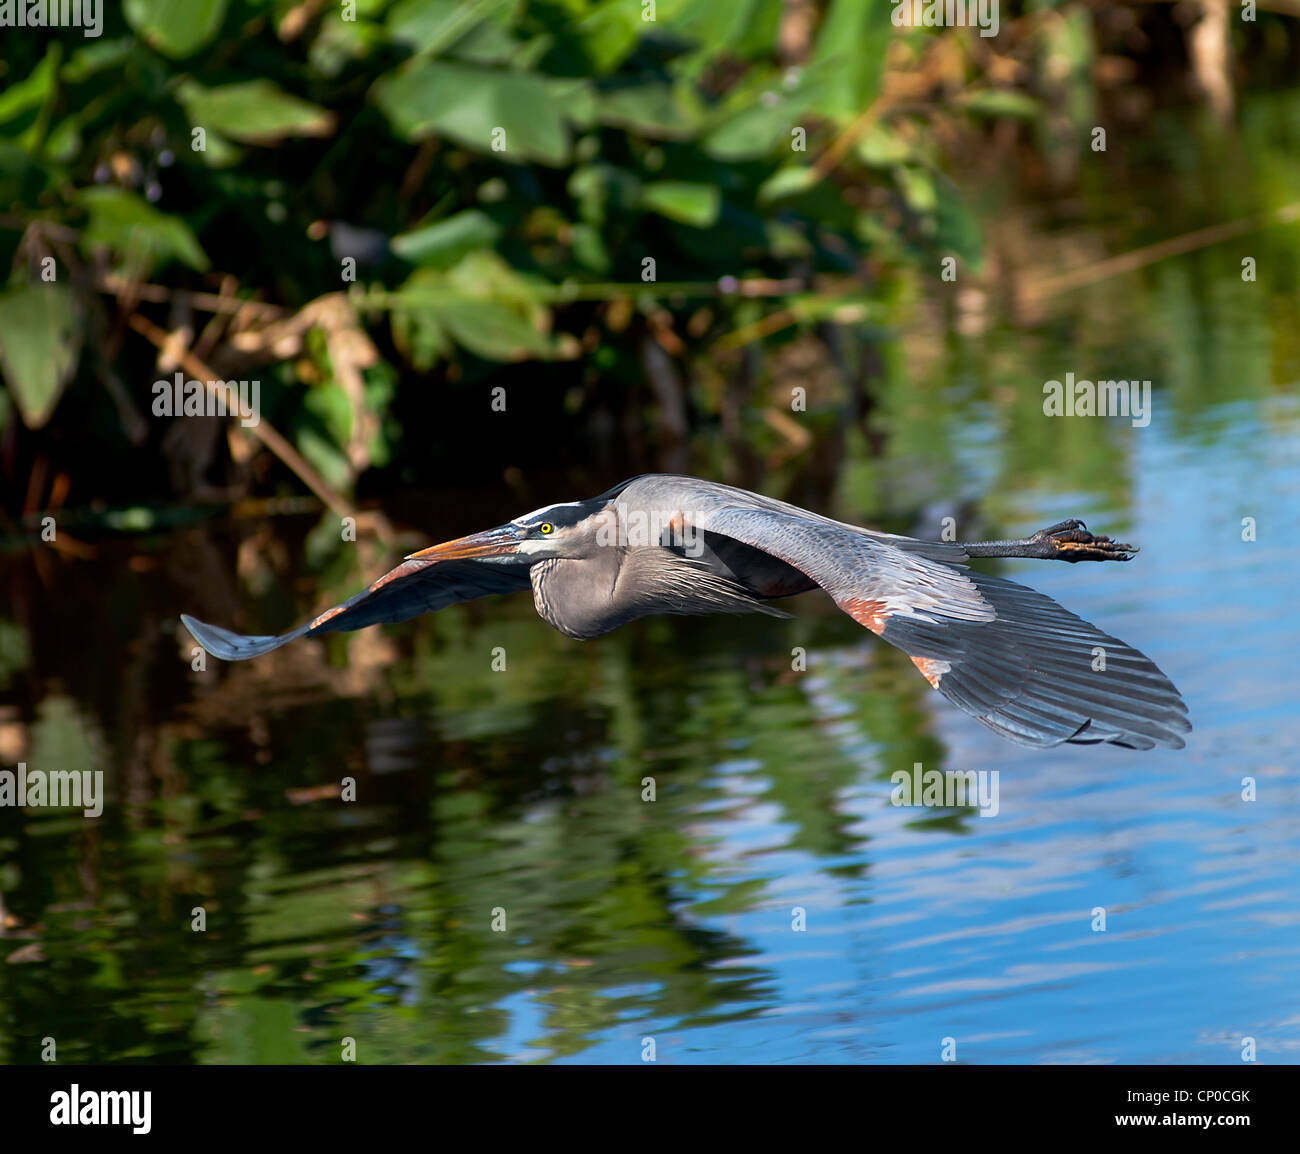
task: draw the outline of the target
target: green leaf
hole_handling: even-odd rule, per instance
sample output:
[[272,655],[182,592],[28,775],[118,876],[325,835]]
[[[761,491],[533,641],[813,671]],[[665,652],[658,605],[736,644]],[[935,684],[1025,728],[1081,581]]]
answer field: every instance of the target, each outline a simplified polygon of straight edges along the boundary
[[601,276],[607,275],[613,266],[606,246],[599,230],[590,224],[578,223],[571,227],[571,245],[574,259],[587,270]]
[[874,168],[890,168],[913,158],[914,147],[897,132],[891,128],[879,123],[872,124],[855,145],[855,150],[859,158],[867,165]]
[[802,231],[778,220],[766,221],[763,229],[767,244],[773,256],[782,260],[794,260],[808,257],[813,254],[813,247],[808,238]]
[[943,174],[935,174],[934,187],[936,197],[935,218],[936,223],[935,242],[938,247],[957,256],[974,271],[978,272],[983,262],[983,245],[982,232],[978,218],[968,205],[956,185]]
[[438,312],[438,320],[459,344],[483,358],[496,361],[527,359],[528,355],[547,356],[555,351],[549,338],[532,327],[528,322],[505,306],[494,302],[463,300],[443,306]]
[[492,21],[493,30],[504,34],[505,28],[495,22],[497,15],[509,12],[509,0],[400,0],[388,13],[386,24],[392,39],[426,55],[441,55],[468,36]]
[[207,89],[192,80],[186,80],[178,89],[178,97],[194,124],[219,133],[228,138],[254,144],[273,144],[287,136],[325,136],[334,132],[335,118],[331,112],[283,91],[272,82],[262,79]]
[[[517,62],[528,54],[529,47],[521,45],[506,28],[497,23],[485,22],[480,24],[460,39],[447,51],[447,55],[464,62],[490,65]],[[519,66],[526,72],[531,67],[525,63]]]
[[42,427],[49,419],[78,362],[82,332],[76,299],[71,289],[59,283],[33,283],[8,289],[0,294],[0,368],[25,425],[33,429]]
[[390,38],[385,26],[369,21],[359,4],[357,14],[363,18],[352,20],[343,20],[341,4],[324,8],[308,50],[307,62],[310,73],[321,79],[335,79],[351,64],[386,52],[390,46]]
[[605,163],[596,163],[575,168],[568,182],[568,192],[579,204],[580,214],[584,220],[598,227],[603,225],[609,210],[631,212],[636,210],[641,200],[642,181],[634,172]]
[[441,359],[449,355],[451,351],[450,340],[433,309],[418,307],[393,307],[390,322],[395,346],[405,359],[419,372],[426,373]]
[[935,174],[923,167],[911,165],[899,165],[894,173],[897,184],[905,202],[912,211],[920,215],[927,215],[935,210],[937,203],[937,195],[935,187]]
[[390,247],[395,254],[412,263],[440,267],[449,267],[467,253],[476,249],[493,247],[500,235],[500,226],[484,213],[476,209],[468,209],[432,224],[422,226],[393,238]]
[[797,109],[786,100],[778,98],[773,100],[774,93],[764,93],[759,100],[746,102],[743,108],[709,133],[703,144],[704,150],[711,156],[723,161],[738,161],[761,157],[771,152],[780,142],[789,147],[790,134],[798,115]]
[[645,185],[642,191],[642,204],[644,208],[676,221],[698,228],[708,228],[716,222],[720,207],[720,195],[716,186],[683,182],[659,182]]
[[880,86],[888,47],[893,31],[891,18],[895,8],[890,0],[833,0],[822,22],[807,70],[819,78],[822,94],[816,104],[816,111],[840,120],[854,117],[870,106]]
[[1042,110],[1040,103],[1026,94],[1010,90],[997,90],[988,89],[968,94],[958,102],[967,111],[984,116],[1013,118],[1025,120],[1032,120],[1037,118]]
[[474,5],[466,0],[398,0],[388,12],[386,20],[389,35],[393,41],[418,51],[440,52],[478,23],[481,18],[474,11]]
[[580,81],[554,82],[537,75],[484,69],[439,61],[417,60],[378,79],[373,90],[377,102],[396,132],[409,141],[443,135],[476,150],[510,162],[532,160],[551,165],[561,165],[569,155],[569,134],[565,123],[575,112],[569,101],[584,90]]
[[226,15],[227,0],[123,0],[123,12],[132,29],[152,47],[166,56],[179,59],[191,55],[214,39]]
[[496,252],[489,250],[478,250],[468,253],[442,280],[458,296],[505,303],[539,326],[548,316],[545,306],[541,304],[539,290],[546,282],[523,274],[515,269]]
[[593,7],[577,24],[576,32],[586,56],[597,74],[611,73],[633,52],[645,27],[641,3],[630,3],[626,0],[605,0]]
[[324,436],[315,428],[308,426],[299,430],[296,438],[297,448],[330,486],[341,491],[348,489],[353,479],[351,463],[339,447]]
[[98,73],[110,69],[118,70],[125,66],[133,51],[139,51],[136,40],[130,36],[123,36],[112,40],[93,40],[75,50],[61,69],[62,78],[68,83],[82,83]]
[[812,169],[806,166],[787,166],[779,169],[764,181],[757,193],[758,200],[764,203],[796,195],[805,191],[816,183],[816,176]]
[[729,49],[734,49],[734,54],[743,57],[757,39],[767,50],[772,43],[780,15],[779,0],[687,0],[673,12],[670,26],[673,36],[685,36],[698,42],[711,58]]
[[57,41],[49,45],[41,60],[23,80],[7,85],[0,94],[0,123],[6,123],[18,116],[41,108],[53,94],[63,48]]
[[502,361],[562,355],[555,340],[540,328],[549,322],[549,310],[537,300],[536,284],[509,267],[496,252],[480,250],[469,253],[449,273],[427,268],[417,269],[393,296],[391,305],[394,340],[416,366],[426,368],[438,357],[447,354],[447,337],[485,359]]
[[325,381],[308,389],[304,404],[305,411],[315,416],[336,446],[342,448],[346,446],[351,434],[353,415],[351,402],[348,395],[340,385],[333,381]]
[[50,160],[60,164],[72,164],[83,151],[83,140],[78,119],[73,116],[68,116],[52,127],[46,139],[45,154]]
[[23,203],[35,205],[55,176],[25,149],[16,143],[0,138],[0,204]]
[[159,211],[133,192],[116,186],[104,185],[81,189],[75,195],[74,200],[89,213],[89,221],[81,236],[82,249],[88,251],[100,246],[110,248],[125,257],[144,261],[148,264],[161,263],[174,259],[198,271],[206,271],[208,259],[188,225],[181,219]]
[[697,129],[700,115],[688,89],[658,82],[601,89],[597,94],[596,115],[599,123],[623,128],[643,135],[663,138],[689,136]]

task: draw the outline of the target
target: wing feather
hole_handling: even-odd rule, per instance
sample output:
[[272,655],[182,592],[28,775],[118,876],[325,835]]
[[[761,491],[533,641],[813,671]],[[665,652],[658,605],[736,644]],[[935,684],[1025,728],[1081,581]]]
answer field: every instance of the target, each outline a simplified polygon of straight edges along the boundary
[[252,658],[271,651],[299,637],[334,631],[351,631],[375,624],[398,622],[454,604],[489,595],[520,592],[530,588],[526,563],[511,565],[493,562],[410,558],[343,602],[319,614],[316,618],[285,633],[273,636],[244,635],[182,615],[181,621],[201,647],[212,656],[229,661]]
[[851,617],[909,655],[923,676],[953,703],[1007,739],[1030,746],[1107,742],[1130,748],[1181,747],[1190,728],[1186,706],[1176,688],[1149,657],[1070,612],[1045,595],[1005,579],[967,570],[960,545],[917,541],[840,523],[773,499],[693,478],[653,475],[630,481],[616,496],[620,504],[662,516],[664,510],[679,511],[683,522],[770,554],[807,575]]

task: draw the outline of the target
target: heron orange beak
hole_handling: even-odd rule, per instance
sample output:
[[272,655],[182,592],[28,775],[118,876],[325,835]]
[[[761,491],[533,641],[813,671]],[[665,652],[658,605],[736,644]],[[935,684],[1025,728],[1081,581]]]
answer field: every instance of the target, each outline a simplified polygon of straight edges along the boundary
[[521,532],[517,526],[509,524],[503,526],[435,545],[410,555],[407,559],[421,559],[433,561],[481,558],[517,553],[521,539]]

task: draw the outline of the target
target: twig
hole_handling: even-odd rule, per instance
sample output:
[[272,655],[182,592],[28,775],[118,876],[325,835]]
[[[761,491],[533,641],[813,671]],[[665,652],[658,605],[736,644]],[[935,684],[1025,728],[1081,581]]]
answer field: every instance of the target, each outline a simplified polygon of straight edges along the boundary
[[[335,493],[311,466],[276,429],[262,419],[256,424],[246,427],[247,431],[257,438],[273,453],[328,507],[341,516],[356,517],[356,512],[341,495]],[[176,360],[191,378],[201,381],[211,394],[218,395],[218,381],[223,379],[189,349],[176,353]],[[166,345],[169,336],[165,330],[137,312],[128,317],[128,325],[160,349]]]
[[877,118],[882,108],[882,101],[879,97],[860,113],[818,157],[811,167],[812,184],[820,183],[840,162],[857,140]]
[[203,311],[234,314],[244,311],[251,311],[275,320],[289,313],[284,307],[227,294],[213,294],[132,281],[118,274],[106,274],[95,278],[95,288],[120,297],[127,296],[151,303],[168,303],[174,300],[184,300],[194,307]]
[[[575,282],[534,286],[533,291],[538,299],[550,303],[561,304],[573,301],[608,301],[646,296],[656,299],[671,297],[712,298],[729,295],[751,298],[777,297],[800,291],[808,286],[799,278],[776,279],[757,277],[698,282]],[[421,290],[406,292],[400,289],[371,291],[354,289],[347,297],[358,310],[393,308],[409,308],[421,302]],[[441,289],[428,292],[429,300],[439,304],[449,298]]]
[[1171,257],[1197,250],[1274,225],[1300,221],[1300,202],[1264,214],[1210,226],[1140,248],[1031,283],[1024,291],[1024,304],[1032,306],[1051,296],[1137,270]]

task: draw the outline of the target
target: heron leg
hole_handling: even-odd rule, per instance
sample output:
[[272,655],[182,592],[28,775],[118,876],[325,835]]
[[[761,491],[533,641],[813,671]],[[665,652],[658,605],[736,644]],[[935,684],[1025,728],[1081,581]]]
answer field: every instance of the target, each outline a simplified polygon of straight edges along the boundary
[[1128,561],[1139,547],[1114,541],[1109,537],[1088,532],[1082,520],[1070,519],[1043,529],[1024,539],[966,543],[960,545],[969,557],[1017,557],[1069,561]]

